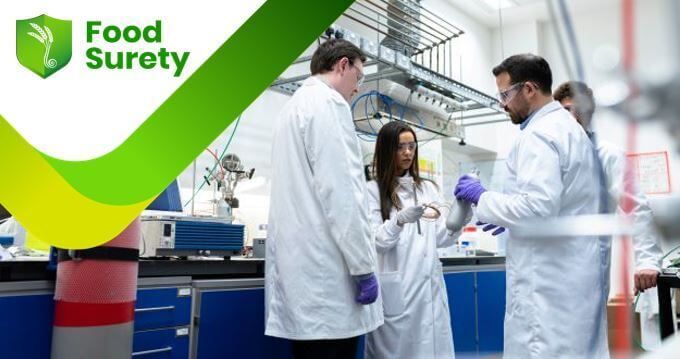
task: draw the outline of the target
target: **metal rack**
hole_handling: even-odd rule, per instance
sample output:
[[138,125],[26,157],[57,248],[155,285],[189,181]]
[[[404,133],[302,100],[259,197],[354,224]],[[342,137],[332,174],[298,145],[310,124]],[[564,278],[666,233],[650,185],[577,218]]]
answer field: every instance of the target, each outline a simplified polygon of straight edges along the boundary
[[[342,16],[356,26],[357,31],[373,33],[377,36],[370,38],[361,36],[356,32],[337,26],[331,27],[321,38],[337,37],[345,39],[360,47],[369,59],[364,65],[365,69],[372,67],[376,71],[366,71],[366,85],[360,89],[360,93],[367,88],[375,87],[380,88],[385,81],[392,81],[404,86],[415,92],[417,88],[426,88],[434,94],[432,101],[434,107],[438,106],[445,107],[448,119],[455,119],[456,126],[464,127],[476,124],[507,121],[507,117],[495,98],[453,79],[453,65],[452,56],[455,39],[463,35],[464,31],[421,5],[420,0],[356,0]],[[293,94],[310,74],[277,79],[272,85],[272,89],[288,94]],[[464,137],[464,132],[456,128],[445,131],[435,126],[442,123],[436,120],[429,129],[428,125],[420,127],[439,137]],[[292,65],[298,65],[311,60],[311,56],[302,56]],[[358,128],[361,121],[370,121],[370,118],[356,118]]]

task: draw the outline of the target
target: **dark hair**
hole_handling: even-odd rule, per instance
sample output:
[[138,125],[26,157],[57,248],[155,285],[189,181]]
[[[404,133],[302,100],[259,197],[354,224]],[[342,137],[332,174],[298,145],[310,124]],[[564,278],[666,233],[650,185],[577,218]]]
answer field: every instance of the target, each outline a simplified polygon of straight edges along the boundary
[[344,57],[348,58],[349,62],[353,65],[356,60],[360,60],[362,62],[366,62],[366,57],[360,49],[352,43],[343,39],[329,39],[323,43],[317,48],[312,57],[310,66],[311,74],[314,75],[321,74],[332,70],[333,66]]
[[560,102],[566,98],[570,98],[574,101],[572,105],[578,118],[579,122],[583,121],[585,126],[589,123],[595,110],[595,102],[593,92],[585,83],[576,81],[570,81],[562,84],[556,89],[553,95],[554,99]]
[[520,83],[529,81],[535,83],[542,92],[547,95],[551,95],[552,75],[548,62],[540,56],[529,54],[518,54],[507,58],[500,64],[493,69],[493,75],[498,77],[501,73],[508,72],[512,84]]
[[[417,139],[415,131],[408,125],[400,121],[391,121],[384,125],[380,130],[377,137],[373,161],[373,174],[378,186],[380,197],[381,214],[383,220],[388,220],[392,206],[398,207],[402,205],[395,194],[395,190],[397,185],[397,173],[396,158],[399,142],[399,136],[404,132],[408,131],[412,133],[415,142],[417,143]],[[418,149],[416,146],[412,164],[408,171],[419,189],[422,181],[419,175],[418,158]]]

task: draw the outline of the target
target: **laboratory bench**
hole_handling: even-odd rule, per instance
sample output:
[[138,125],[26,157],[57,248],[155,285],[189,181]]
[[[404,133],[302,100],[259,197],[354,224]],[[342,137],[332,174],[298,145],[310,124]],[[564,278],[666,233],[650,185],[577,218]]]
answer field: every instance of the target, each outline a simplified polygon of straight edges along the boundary
[[[256,259],[239,260],[144,260],[140,261],[133,341],[133,358],[290,358],[289,342],[264,335],[264,261]],[[457,355],[469,357],[501,352],[503,345],[503,320],[505,301],[504,257],[462,257],[458,258],[442,258],[452,323],[455,350]],[[54,271],[48,270],[46,261],[0,262],[0,306],[4,317],[0,324],[0,346],[8,358],[48,358],[52,334]],[[359,352],[357,358],[364,356]]]

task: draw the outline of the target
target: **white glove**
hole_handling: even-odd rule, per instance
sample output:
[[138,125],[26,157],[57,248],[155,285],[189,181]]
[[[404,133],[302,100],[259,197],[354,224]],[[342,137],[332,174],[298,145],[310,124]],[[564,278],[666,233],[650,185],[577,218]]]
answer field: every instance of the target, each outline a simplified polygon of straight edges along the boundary
[[424,213],[426,207],[422,206],[412,206],[399,211],[396,215],[397,223],[400,227],[405,223],[413,223],[420,219]]

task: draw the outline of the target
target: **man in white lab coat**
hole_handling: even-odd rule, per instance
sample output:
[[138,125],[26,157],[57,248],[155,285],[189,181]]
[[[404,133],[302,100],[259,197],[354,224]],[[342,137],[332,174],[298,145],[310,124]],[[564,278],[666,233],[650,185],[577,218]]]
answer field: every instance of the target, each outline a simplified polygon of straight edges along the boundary
[[[594,142],[606,180],[609,197],[609,211],[614,211],[621,215],[625,213],[620,203],[624,198],[631,201],[632,207],[633,232],[632,239],[635,257],[634,287],[637,292],[641,292],[638,309],[641,313],[642,336],[643,344],[650,342],[649,346],[654,346],[653,342],[660,342],[658,331],[658,298],[655,290],[647,290],[656,286],[657,277],[660,272],[663,253],[660,247],[658,234],[653,224],[653,214],[646,197],[635,183],[628,183],[633,188],[627,192],[625,188],[628,181],[632,181],[634,177],[624,175],[626,164],[625,152],[613,144],[596,137],[590,129],[591,120],[595,109],[595,103],[592,90],[585,83],[574,81],[564,83],[557,88],[553,95],[554,99],[560,102],[575,118]],[[607,296],[609,291],[611,248],[611,237],[604,237],[602,244],[602,255],[605,268],[604,274],[607,285],[604,289]],[[650,328],[648,336],[644,328]]]
[[348,104],[363,79],[363,63],[366,59],[358,48],[346,40],[332,39],[319,46],[311,60],[311,77],[306,80],[284,107],[275,124],[273,141],[271,202],[268,231],[265,277],[266,285],[265,334],[292,340],[293,355],[297,358],[349,358],[355,355],[359,337],[383,324],[382,301],[377,299],[379,291],[376,275],[376,252],[370,229],[361,151]]
[[456,197],[476,204],[475,213],[480,221],[507,227],[509,232],[506,255],[506,273],[507,283],[504,337],[504,357],[509,358],[608,358],[605,309],[606,304],[602,289],[603,279],[599,242],[596,237],[539,238],[513,236],[513,229],[529,221],[567,216],[596,214],[599,209],[599,191],[594,150],[587,135],[560,104],[551,98],[552,73],[548,64],[542,57],[529,54],[510,56],[493,69],[501,102],[513,123],[520,126],[521,131],[507,158],[508,176],[505,181],[503,192],[486,191],[477,178],[462,176],[455,190]]

